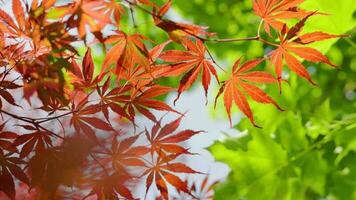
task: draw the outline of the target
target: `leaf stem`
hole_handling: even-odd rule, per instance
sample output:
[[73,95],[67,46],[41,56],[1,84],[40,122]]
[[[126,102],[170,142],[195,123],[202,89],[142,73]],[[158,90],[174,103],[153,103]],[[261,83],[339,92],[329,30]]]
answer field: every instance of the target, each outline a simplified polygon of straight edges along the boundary
[[132,7],[131,3],[129,6],[130,14],[135,30],[137,27],[137,26],[134,15],[134,12],[132,8]]
[[246,41],[255,40],[259,40],[259,37],[257,36],[253,37],[241,38],[229,38],[217,39],[209,40],[207,41],[222,42],[233,42]]
[[206,51],[214,64],[224,72],[227,73],[227,71],[218,64],[213,57],[207,45],[205,44]]
[[216,39],[208,40],[206,41],[223,42],[231,42],[248,41],[254,41],[252,40],[260,41],[264,43],[269,45],[278,47],[279,45],[268,41],[262,38],[261,37],[261,33],[260,35],[261,30],[264,20],[262,19],[259,24],[257,32],[257,35],[253,37],[239,38],[230,38]]
[[259,39],[258,40],[264,43],[272,46],[279,47],[279,44],[278,44],[271,42],[268,41],[263,39],[264,38],[259,37]]
[[261,20],[258,27],[257,33],[257,37],[260,38],[260,33],[262,25],[264,21],[262,18]]

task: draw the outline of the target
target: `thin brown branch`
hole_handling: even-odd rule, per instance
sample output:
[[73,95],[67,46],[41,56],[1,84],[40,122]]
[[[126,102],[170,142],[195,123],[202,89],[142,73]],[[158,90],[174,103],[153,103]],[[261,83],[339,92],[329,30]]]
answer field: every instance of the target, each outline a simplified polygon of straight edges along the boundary
[[52,136],[54,136],[61,139],[65,139],[65,138],[47,129],[42,126],[35,120],[25,117],[19,116],[15,114],[2,110],[0,110],[0,113],[3,113],[15,119],[32,124],[37,128],[39,128],[47,132]]

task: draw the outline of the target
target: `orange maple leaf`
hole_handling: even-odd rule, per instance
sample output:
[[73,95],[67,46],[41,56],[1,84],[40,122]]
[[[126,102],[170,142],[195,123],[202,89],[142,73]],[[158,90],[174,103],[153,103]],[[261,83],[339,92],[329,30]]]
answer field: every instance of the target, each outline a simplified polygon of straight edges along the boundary
[[334,67],[336,67],[328,58],[319,51],[313,48],[304,45],[327,39],[335,38],[340,37],[344,37],[347,35],[336,35],[319,32],[305,33],[307,34],[299,35],[307,19],[316,13],[312,13],[298,22],[298,23],[288,30],[285,24],[283,28],[280,33],[280,43],[277,49],[271,52],[269,57],[272,63],[275,67],[275,71],[278,79],[280,82],[281,78],[283,65],[283,60],[285,60],[287,67],[300,76],[306,79],[311,83],[315,85],[310,75],[301,62],[295,56],[295,55],[304,59],[311,62],[322,62]]
[[159,58],[167,62],[174,63],[161,72],[161,76],[177,76],[186,73],[181,80],[178,90],[178,94],[174,102],[178,100],[182,92],[190,88],[197,78],[200,73],[202,74],[202,84],[205,91],[205,95],[207,95],[208,90],[211,80],[211,76],[212,74],[219,83],[218,75],[211,61],[205,58],[206,49],[202,41],[198,39],[194,42],[187,38],[182,39],[182,43],[187,51],[173,50],[169,50],[162,53]]
[[255,86],[249,82],[261,83],[265,83],[269,84],[278,82],[276,78],[266,72],[258,71],[249,72],[249,70],[255,67],[263,61],[263,59],[257,59],[246,62],[240,66],[240,57],[235,63],[232,69],[232,73],[230,78],[222,84],[218,93],[215,100],[215,106],[217,100],[222,93],[224,93],[224,103],[230,122],[231,127],[232,125],[231,116],[231,112],[232,102],[234,101],[237,106],[249,119],[254,126],[259,127],[254,120],[253,114],[250,107],[246,97],[245,92],[249,96],[255,101],[261,103],[269,103],[274,105],[280,110],[282,110],[274,100],[262,90]]

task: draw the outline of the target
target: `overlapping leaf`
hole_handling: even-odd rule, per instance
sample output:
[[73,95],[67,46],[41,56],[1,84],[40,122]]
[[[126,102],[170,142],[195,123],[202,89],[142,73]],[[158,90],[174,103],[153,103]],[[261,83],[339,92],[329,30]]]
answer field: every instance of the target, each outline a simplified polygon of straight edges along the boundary
[[2,34],[7,34],[8,37],[18,37],[20,38],[26,35],[26,31],[27,32],[30,25],[28,20],[25,19],[25,14],[23,6],[20,0],[13,0],[12,3],[12,12],[15,13],[16,24],[15,22],[11,16],[6,12],[4,10],[0,9],[0,30]]
[[100,82],[105,74],[105,73],[102,72],[97,76],[95,78],[93,77],[94,73],[94,66],[93,59],[91,54],[91,50],[89,47],[84,57],[81,70],[75,60],[72,60],[71,64],[70,71],[74,76],[72,82],[75,87],[79,89],[82,89],[94,87]]
[[133,146],[135,147],[131,146],[136,142],[140,135],[136,135],[122,140],[120,142],[116,139],[118,138],[113,139],[112,145],[113,163],[114,166],[117,171],[121,171],[125,169],[126,167],[131,166],[141,166],[141,167],[145,166],[145,162],[140,158],[151,150],[147,147],[143,146]]
[[4,123],[0,125],[0,148],[4,150],[6,150],[10,152],[14,152],[18,150],[16,148],[13,144],[13,140],[17,138],[18,136],[19,135],[15,133],[10,131],[4,131],[5,123]]
[[71,119],[70,121],[71,125],[73,125],[77,133],[78,134],[83,133],[88,136],[88,138],[92,139],[94,141],[98,142],[98,140],[96,134],[92,128],[93,127],[100,130],[108,131],[112,131],[114,129],[108,123],[96,117],[90,115],[100,112],[101,109],[95,105],[87,105],[89,99],[85,98],[80,102],[79,101],[78,105],[74,105],[72,109],[73,114]]
[[4,154],[3,150],[1,148],[0,151],[0,182],[0,189],[9,197],[13,200],[15,199],[15,183],[13,177],[13,176],[17,178],[19,180],[29,185],[29,181],[27,176],[24,172],[18,165],[24,164],[25,162],[21,159],[17,157],[12,156],[9,154]]
[[112,35],[106,39],[105,43],[116,43],[107,53],[104,60],[103,67],[108,68],[111,64],[116,63],[116,67],[114,71],[120,78],[121,71],[125,70],[129,72],[126,74],[131,74],[130,72],[135,70],[136,65],[143,66],[147,71],[149,68],[148,51],[143,42],[143,40],[149,40],[142,35],[137,33],[135,34],[129,35],[121,31],[116,31],[116,35]]
[[117,3],[117,1],[113,0],[109,0],[108,2],[104,2],[104,4],[105,6],[99,9],[105,13],[111,13],[109,14],[113,15],[115,21],[113,22],[118,24],[120,22],[121,18],[121,17],[125,12],[125,11],[121,4]]
[[178,144],[179,143],[185,141],[189,139],[193,136],[202,132],[202,131],[183,130],[177,133],[174,133],[178,128],[182,118],[182,116],[173,121],[161,127],[161,124],[159,120],[152,128],[150,133],[145,129],[145,134],[147,139],[150,143],[151,149],[151,155],[154,152],[165,155],[166,153],[170,154],[171,153],[189,153],[186,148]]
[[105,177],[100,180],[98,180],[90,193],[85,197],[83,198],[86,199],[94,195],[99,199],[116,199],[118,198],[118,194],[126,199],[134,199],[132,193],[129,188],[125,185],[125,181],[126,182],[133,178],[127,173],[122,171],[119,173],[113,173],[112,175]]
[[110,6],[107,8],[112,9],[116,12],[117,7],[112,7],[104,1],[96,0],[75,0],[75,1],[60,7],[55,7],[53,11],[59,13],[58,17],[64,17],[68,15],[70,16],[68,20],[68,24],[72,27],[76,27],[78,30],[78,34],[80,38],[84,38],[87,33],[86,28],[87,24],[90,28],[90,31],[94,33],[99,32],[108,24],[112,24],[111,16],[111,12],[103,12],[102,8],[103,9]]
[[164,155],[158,156],[155,162],[152,167],[148,168],[143,174],[143,176],[147,175],[146,180],[146,195],[154,180],[156,186],[160,192],[163,199],[168,200],[169,194],[167,184],[168,183],[173,186],[178,190],[186,193],[192,195],[188,187],[187,183],[183,181],[176,175],[173,173],[179,173],[194,174],[199,172],[194,170],[186,165],[182,163],[176,163],[178,162],[172,163],[172,161],[182,154],[181,153],[175,153],[177,154]]
[[38,131],[38,130],[31,133],[18,136],[14,142],[14,145],[19,146],[19,145],[23,145],[21,148],[20,154],[20,158],[21,158],[28,156],[34,149],[36,153],[43,151],[47,148],[52,146],[52,142],[48,132],[42,131]]
[[[15,100],[11,94],[12,93],[10,93],[6,90],[5,89],[7,88],[3,88],[1,89],[0,90],[0,97],[2,97],[2,99],[3,99],[10,104],[16,106],[18,106],[15,101]],[[3,103],[2,102],[1,98],[0,99],[0,108],[1,108]]]
[[[30,13],[26,13],[24,8],[29,8],[29,5],[25,5],[19,0],[12,0],[12,11],[14,14],[16,21],[16,23],[10,15],[4,11],[0,9],[0,33],[4,38],[7,44],[5,48],[13,48],[20,54],[22,58],[34,56],[39,56],[48,53],[51,49],[49,40],[43,39],[50,36],[46,35],[45,38],[41,33],[41,28],[39,24],[33,22],[40,19],[34,19]],[[35,3],[30,6],[31,12],[43,12],[46,7],[38,7]],[[47,28],[45,32],[49,31],[51,27],[45,27]],[[68,43],[66,47],[71,47]],[[30,50],[27,48],[30,47]]]
[[215,186],[220,182],[216,181],[209,183],[209,178],[207,175],[203,180],[199,187],[195,184],[194,183],[191,187],[191,192],[192,190],[194,195],[195,194],[199,198],[209,200],[213,200],[214,198],[214,186]]
[[84,163],[88,162],[88,154],[90,153],[94,143],[84,137],[69,137],[59,145],[49,148],[35,154],[28,162],[28,169],[31,179],[31,187],[35,188],[39,188],[38,194],[48,199],[52,199],[59,186],[64,185],[68,186],[72,186],[78,179],[83,172],[82,169]]
[[158,85],[154,85],[149,87],[144,87],[141,89],[136,89],[135,87],[131,88],[135,91],[131,91],[130,95],[124,94],[126,95],[121,95],[111,98],[116,102],[122,103],[124,109],[131,120],[134,121],[135,117],[135,110],[136,110],[145,116],[152,121],[157,122],[156,118],[147,108],[155,109],[156,110],[173,112],[180,113],[175,110],[165,103],[161,101],[154,99],[159,96],[166,94],[171,91],[173,91],[171,87],[162,86]]

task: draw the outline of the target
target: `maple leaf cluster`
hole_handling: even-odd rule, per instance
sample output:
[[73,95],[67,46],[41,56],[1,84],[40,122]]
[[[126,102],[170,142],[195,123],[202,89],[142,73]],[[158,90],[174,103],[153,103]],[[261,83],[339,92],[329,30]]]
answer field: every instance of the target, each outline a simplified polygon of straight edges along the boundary
[[[203,174],[187,165],[179,159],[194,155],[182,143],[203,131],[183,130],[179,131],[178,127],[184,115],[158,98],[177,89],[159,84],[164,77],[181,77],[175,101],[200,78],[206,97],[213,78],[221,86],[216,99],[223,94],[226,110],[231,123],[231,110],[233,101],[250,120],[253,125],[257,126],[246,96],[257,102],[272,104],[282,111],[274,99],[254,84],[281,84],[284,61],[289,69],[314,84],[309,74],[298,57],[313,62],[321,62],[334,66],[325,55],[307,45],[313,42],[343,36],[318,32],[302,33],[302,29],[308,18],[321,13],[303,10],[297,7],[304,0],[255,0],[253,8],[256,14],[261,17],[261,25],[273,42],[260,38],[260,32],[254,39],[277,48],[264,57],[242,63],[241,58],[236,61],[227,80],[219,80],[218,66],[207,47],[208,42],[225,40],[213,39],[218,35],[207,31],[207,27],[173,21],[165,17],[173,2],[169,0],[162,6],[148,0],[72,0],[65,4],[52,0],[35,0],[31,1],[11,0],[11,11],[0,10],[0,111],[2,122],[0,128],[0,191],[10,199],[120,199],[136,199],[133,191],[140,182],[145,182],[146,195],[153,186],[158,189],[160,199],[173,198],[168,185],[173,186],[179,194],[183,194],[193,199],[211,199],[213,194],[212,187],[207,185],[208,178],[204,179],[199,189],[194,184],[190,186],[179,174]],[[166,32],[169,36],[165,42],[157,44],[139,32],[131,34],[121,29],[122,15],[127,15],[133,9],[139,10],[151,17],[156,27]],[[105,59],[99,67],[94,64],[91,46],[101,46],[105,51]],[[152,110],[175,113],[180,116],[176,119],[164,125]],[[137,123],[137,115],[142,115],[154,124],[150,130],[136,131],[141,128]],[[251,70],[267,60],[275,67],[275,76],[263,71]],[[82,60],[75,43],[82,43],[88,47]],[[300,21],[293,26],[288,28],[285,19],[295,18]],[[172,50],[170,43],[177,43],[182,48]],[[274,35],[278,35],[279,44],[275,42]],[[124,128],[133,126],[132,133]]]
[[[249,61],[240,66],[240,59],[237,60],[232,68],[232,72],[229,79],[222,84],[215,100],[224,92],[224,104],[229,117],[231,126],[232,126],[231,117],[231,110],[233,101],[237,106],[249,119],[254,126],[259,127],[255,122],[252,111],[246,98],[246,94],[255,102],[273,104],[277,109],[282,110],[272,98],[262,90],[250,84],[254,82],[256,83],[269,84],[277,81],[281,92],[282,73],[284,64],[293,72],[299,76],[306,79],[315,86],[316,84],[312,79],[309,73],[298,57],[308,61],[317,63],[321,62],[331,66],[336,67],[327,57],[317,50],[307,45],[315,42],[340,37],[347,37],[347,35],[337,35],[320,32],[303,33],[302,30],[307,20],[314,15],[321,15],[325,14],[314,11],[305,11],[298,6],[306,0],[253,0],[253,9],[255,14],[261,18],[257,36],[252,38],[254,40],[259,40],[265,44],[275,48],[262,58]],[[265,72],[254,71],[252,72],[246,72],[258,66],[264,60],[269,61],[275,70],[275,78]],[[291,27],[287,26],[288,19],[297,19],[299,21]],[[261,37],[261,29],[262,25],[267,34],[268,40]],[[232,39],[215,40],[224,42],[229,41],[235,41]],[[240,41],[241,39],[235,40]],[[251,40],[251,38],[246,39]]]

